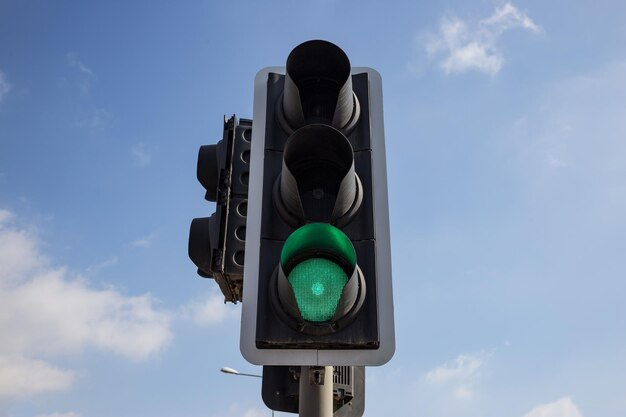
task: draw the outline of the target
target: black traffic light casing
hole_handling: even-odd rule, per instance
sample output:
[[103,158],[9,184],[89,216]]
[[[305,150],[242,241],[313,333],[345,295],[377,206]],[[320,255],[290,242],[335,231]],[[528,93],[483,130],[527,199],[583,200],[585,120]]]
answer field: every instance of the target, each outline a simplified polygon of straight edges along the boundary
[[[308,346],[314,348],[377,348],[379,343],[378,328],[376,309],[376,291],[368,291],[364,301],[365,303],[349,330],[312,338],[285,327],[284,320],[257,320],[256,344],[258,348],[302,348]],[[371,150],[369,144],[369,127],[367,123],[358,123],[348,138],[354,157],[355,169],[364,187],[361,206],[351,221],[342,229],[354,244],[357,254],[358,265],[364,273],[367,289],[375,287],[374,240],[371,182]],[[261,253],[259,269],[261,277],[270,277],[278,264],[282,247],[285,241],[296,229],[285,221],[276,202],[276,193],[264,192],[261,225]],[[272,74],[269,82],[272,95],[268,94],[268,104],[269,110],[267,118],[263,186],[263,190],[274,190],[282,169],[285,145],[289,138],[279,123],[269,123],[272,119],[277,120],[276,106],[270,106],[269,102],[280,99],[280,81],[286,78],[277,74]],[[262,312],[264,316],[273,313],[279,318],[281,310],[273,309],[271,305],[275,298],[267,295],[271,293],[272,280],[259,279],[258,288],[259,293],[257,311]],[[368,102],[366,73],[353,76],[357,97],[361,96],[359,101]],[[366,108],[359,117],[365,121],[370,119]]]
[[188,249],[189,256],[198,268],[198,276],[215,279],[227,302],[235,303],[242,300],[248,189],[250,157],[250,144],[252,121],[244,119],[239,120],[233,116],[224,122],[223,138],[216,144],[201,146],[198,153],[197,178],[206,191],[205,200],[216,203],[216,211],[209,217],[193,219],[190,229]]
[[[241,348],[244,357],[252,363],[270,365],[379,365],[388,361],[395,351],[386,175],[382,118],[382,90],[379,73],[369,68],[351,68],[348,59],[339,48],[325,41],[309,41],[297,47],[289,56],[286,68],[267,68],[258,73],[255,83],[254,126],[252,137],[249,204],[244,299],[242,315]],[[326,258],[338,263],[349,278],[341,294],[338,311],[332,318],[305,319],[293,310],[301,309],[286,277],[296,269],[285,258],[286,247],[300,228],[313,228],[321,224],[333,234],[339,229],[353,248],[335,257],[324,243],[295,252],[295,262],[317,257]]]

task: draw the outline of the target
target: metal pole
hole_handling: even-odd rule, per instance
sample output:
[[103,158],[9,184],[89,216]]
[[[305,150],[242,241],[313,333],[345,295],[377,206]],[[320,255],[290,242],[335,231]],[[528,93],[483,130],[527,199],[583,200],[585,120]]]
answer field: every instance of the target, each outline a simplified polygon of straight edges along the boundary
[[333,417],[333,366],[301,366],[299,390],[299,417]]

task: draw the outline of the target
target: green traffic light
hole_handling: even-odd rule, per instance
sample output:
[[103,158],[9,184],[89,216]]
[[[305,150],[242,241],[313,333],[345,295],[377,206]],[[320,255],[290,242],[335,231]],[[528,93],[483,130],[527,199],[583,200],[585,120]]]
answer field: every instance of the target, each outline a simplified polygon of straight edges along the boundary
[[312,322],[322,322],[330,320],[335,314],[339,300],[348,277],[341,267],[335,263],[323,258],[311,258],[296,265],[288,275],[288,280],[292,286],[300,312],[304,320]]
[[312,223],[301,227],[291,234],[285,242],[281,254],[281,264],[287,275],[287,279],[293,290],[300,314],[305,321],[318,323],[331,320],[335,315],[345,286],[349,279],[346,269],[354,269],[356,265],[356,254],[350,239],[339,229],[329,224],[323,223]]

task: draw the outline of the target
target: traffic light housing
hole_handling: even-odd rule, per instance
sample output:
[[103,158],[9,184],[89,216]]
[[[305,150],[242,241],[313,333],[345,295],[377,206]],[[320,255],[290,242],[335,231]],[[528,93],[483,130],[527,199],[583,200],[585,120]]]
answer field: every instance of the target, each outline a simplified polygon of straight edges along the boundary
[[205,200],[216,203],[216,211],[209,217],[193,219],[190,228],[188,252],[190,258],[198,268],[197,274],[205,278],[214,278],[224,296],[226,301],[235,303],[242,300],[248,188],[250,155],[250,142],[252,121],[245,119],[239,120],[234,116],[224,121],[223,138],[215,144],[201,146],[198,153],[197,178],[206,191]]
[[329,42],[316,40],[303,43],[294,49],[288,57],[286,68],[272,67],[259,71],[255,81],[254,124],[252,135],[246,249],[245,287],[243,301],[241,339],[242,354],[250,363],[270,365],[379,365],[389,361],[395,349],[392,296],[388,209],[382,110],[382,91],[380,75],[370,68],[351,68],[348,58],[342,50]]

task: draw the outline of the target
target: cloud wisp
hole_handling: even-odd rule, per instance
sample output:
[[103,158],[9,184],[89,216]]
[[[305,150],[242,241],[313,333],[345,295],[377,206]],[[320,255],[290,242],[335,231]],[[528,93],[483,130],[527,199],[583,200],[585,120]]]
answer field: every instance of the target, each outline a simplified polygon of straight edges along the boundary
[[54,412],[56,413],[48,414],[43,414],[36,416],[39,417],[81,417],[81,414],[76,413],[74,412],[62,413]]
[[540,405],[534,408],[522,417],[583,417],[583,415],[574,403],[570,397],[565,397],[554,402]]
[[[575,225],[578,232],[585,231],[588,235],[581,235],[572,242],[564,242],[560,247],[573,247],[574,243],[602,239],[609,251],[623,242],[624,218],[623,213],[626,208],[626,165],[624,159],[626,144],[623,139],[626,132],[623,98],[626,93],[626,81],[623,76],[626,66],[626,61],[609,64],[589,73],[563,80],[547,88],[534,106],[500,135],[506,139],[517,174],[524,179],[526,191],[538,205],[537,211],[548,217],[550,227],[563,227],[554,236],[563,236]],[[604,262],[592,268],[597,271],[606,270],[607,274],[597,274],[605,279],[611,276]],[[584,258],[588,263],[604,256],[600,252],[593,254],[586,252]],[[577,258],[572,253],[569,258]],[[621,265],[616,258],[616,265]]]
[[42,392],[62,390],[71,386],[76,378],[76,373],[58,368],[47,362],[40,360],[27,358],[16,355],[4,355],[0,354],[0,396],[13,398],[27,396],[33,394]]
[[77,84],[80,90],[84,94],[88,94],[91,88],[91,83],[95,78],[95,74],[91,68],[81,61],[77,54],[71,52],[66,54],[67,61],[71,67],[77,69],[81,75],[80,80],[78,80]]
[[438,33],[427,35],[424,40],[424,47],[429,58],[437,62],[440,68],[447,74],[460,73],[473,70],[492,75],[498,74],[505,62],[505,58],[499,46],[499,41],[502,34],[513,29],[521,29],[534,33],[541,33],[541,28],[524,12],[519,10],[510,2],[494,10],[491,16],[476,22],[471,22],[453,17],[445,17],[441,20]]
[[157,237],[157,232],[153,232],[149,234],[149,235],[141,237],[132,241],[130,244],[134,247],[139,248],[150,248]]
[[131,153],[134,159],[136,164],[141,167],[145,167],[149,165],[152,161],[152,150],[144,143],[138,143],[131,148]]
[[218,324],[236,317],[238,310],[225,304],[223,295],[218,291],[214,289],[207,294],[192,300],[182,307],[181,307],[179,315],[183,320],[189,320],[200,326],[208,326]]
[[424,380],[429,384],[433,386],[443,388],[450,392],[455,400],[464,400],[471,399],[474,395],[474,385],[480,376],[480,372],[491,354],[482,353],[474,355],[462,354],[457,356],[453,361],[446,363],[431,370],[424,375]]
[[411,412],[417,416],[447,416],[470,417],[484,414],[484,377],[488,372],[491,352],[480,351],[476,353],[463,353],[423,373],[411,385],[411,391],[407,394],[412,400]]
[[[96,74],[93,69],[83,62],[79,56],[73,52],[68,52],[65,57],[69,66],[74,72],[68,77],[72,86],[76,87],[80,94],[81,105],[77,109],[75,119],[72,123],[74,127],[85,130],[92,134],[100,133],[108,127],[113,119],[111,111],[94,103],[91,93],[92,87],[97,79]],[[69,81],[64,77],[60,81],[60,86],[65,87]]]
[[1,103],[4,97],[12,88],[11,84],[8,82],[4,73],[1,69],[0,72],[0,101]]
[[90,68],[81,61],[75,53],[69,53],[65,56],[67,56],[68,61],[71,66],[76,68],[81,72],[91,77],[95,76],[94,75],[94,74],[91,68]]

